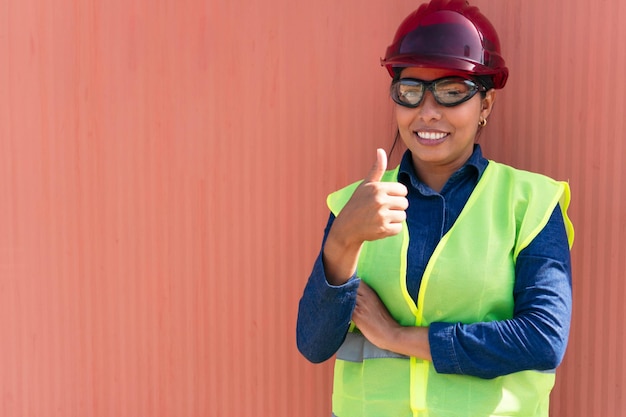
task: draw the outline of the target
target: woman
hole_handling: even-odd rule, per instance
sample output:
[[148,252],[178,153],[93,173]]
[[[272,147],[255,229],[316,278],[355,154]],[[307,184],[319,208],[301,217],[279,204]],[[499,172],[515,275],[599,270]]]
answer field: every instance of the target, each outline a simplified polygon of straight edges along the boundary
[[327,199],[331,213],[320,252],[300,302],[297,337],[299,351],[312,362],[323,362],[336,354],[333,400],[333,417],[376,416],[481,417],[490,416],[547,416],[555,368],[561,363],[567,343],[571,313],[570,249],[574,233],[566,212],[569,201],[569,186],[538,174],[522,171],[485,159],[475,139],[487,122],[495,101],[496,90],[504,87],[508,74],[494,28],[478,9],[461,0],[432,0],[404,19],[382,62],[393,78],[391,88],[399,134],[407,149],[399,166],[388,171],[385,151],[378,149],[374,165],[362,181],[331,194]]

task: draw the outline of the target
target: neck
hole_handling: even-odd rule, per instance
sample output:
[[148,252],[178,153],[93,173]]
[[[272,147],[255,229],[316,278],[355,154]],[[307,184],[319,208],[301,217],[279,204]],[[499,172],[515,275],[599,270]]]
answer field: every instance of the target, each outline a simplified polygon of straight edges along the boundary
[[443,188],[451,176],[464,165],[462,164],[440,165],[427,164],[421,161],[417,161],[413,161],[415,171],[419,179],[437,193],[440,193]]
[[461,153],[447,157],[439,157],[426,154],[424,158],[418,158],[416,153],[412,153],[412,161],[415,172],[419,179],[433,190],[439,194],[452,175],[462,167],[472,155],[474,149],[469,147]]
[[451,175],[441,174],[435,174],[430,172],[422,173],[418,172],[418,175],[421,181],[427,185],[433,190],[439,194],[447,182]]

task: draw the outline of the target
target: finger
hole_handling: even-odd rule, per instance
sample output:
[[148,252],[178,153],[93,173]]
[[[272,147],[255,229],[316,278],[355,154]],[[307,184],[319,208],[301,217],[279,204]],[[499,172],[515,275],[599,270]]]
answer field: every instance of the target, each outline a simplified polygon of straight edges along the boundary
[[408,195],[408,189],[404,184],[396,182],[386,182],[380,184],[379,189],[382,189],[387,195],[392,196],[397,196],[404,197]]
[[386,217],[386,220],[388,224],[395,224],[404,222],[406,219],[406,212],[403,210],[389,210]]
[[409,205],[408,199],[404,197],[398,196],[390,196],[389,195],[388,200],[386,205],[389,210],[401,210],[403,211],[407,209]]
[[376,161],[367,175],[364,180],[364,182],[379,182],[381,179],[387,168],[387,157],[386,153],[384,149],[378,148],[377,153]]

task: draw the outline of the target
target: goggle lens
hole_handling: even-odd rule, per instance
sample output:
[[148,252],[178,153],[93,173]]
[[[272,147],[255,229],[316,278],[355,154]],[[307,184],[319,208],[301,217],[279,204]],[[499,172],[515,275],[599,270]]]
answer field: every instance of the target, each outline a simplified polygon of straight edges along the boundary
[[447,77],[428,82],[417,79],[407,78],[403,78],[394,82],[391,87],[391,98],[398,104],[406,107],[415,108],[420,105],[427,90],[430,90],[438,104],[448,107],[456,106],[470,99],[479,91],[485,91],[484,87],[468,79],[457,77]]

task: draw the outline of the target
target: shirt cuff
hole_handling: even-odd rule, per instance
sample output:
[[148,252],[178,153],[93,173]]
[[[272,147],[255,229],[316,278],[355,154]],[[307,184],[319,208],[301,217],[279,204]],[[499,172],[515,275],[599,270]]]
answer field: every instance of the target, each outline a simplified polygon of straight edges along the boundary
[[311,284],[314,288],[313,291],[318,294],[319,299],[328,302],[343,304],[348,300],[353,303],[356,297],[356,292],[360,283],[360,279],[354,274],[343,284],[337,286],[329,283],[326,277],[322,257],[322,253],[320,252],[313,269]]
[[455,324],[443,323],[432,323],[429,328],[429,342],[433,364],[437,372],[444,374],[463,374],[458,358],[455,352],[453,339],[454,335]]

